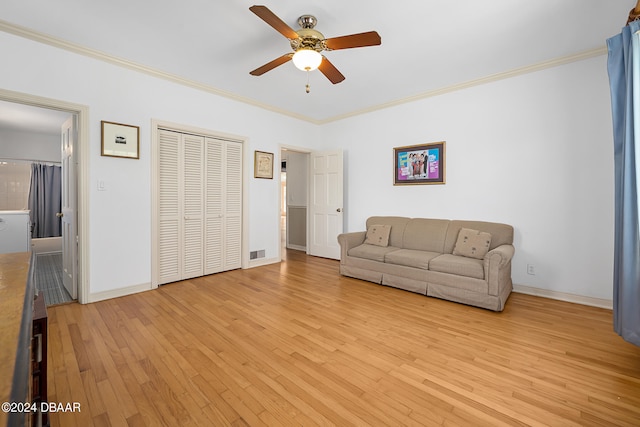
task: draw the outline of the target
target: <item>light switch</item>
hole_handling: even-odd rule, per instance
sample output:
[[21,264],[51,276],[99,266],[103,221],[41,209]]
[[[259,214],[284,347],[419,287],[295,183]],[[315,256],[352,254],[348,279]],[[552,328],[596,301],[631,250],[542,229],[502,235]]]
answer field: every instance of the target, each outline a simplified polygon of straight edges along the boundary
[[101,180],[99,180],[97,184],[97,187],[98,191],[106,191],[105,182]]

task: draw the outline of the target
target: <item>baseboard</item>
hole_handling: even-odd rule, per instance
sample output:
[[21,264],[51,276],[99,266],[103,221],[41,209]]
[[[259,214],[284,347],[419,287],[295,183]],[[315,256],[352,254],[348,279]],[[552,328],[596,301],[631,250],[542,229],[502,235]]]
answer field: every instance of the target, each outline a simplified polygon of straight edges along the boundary
[[517,285],[513,284],[513,291],[519,293],[537,296],[574,303],[608,309],[613,309],[613,300],[596,298],[560,292],[546,289],[542,289],[523,285]]
[[95,293],[91,293],[88,297],[88,303],[92,303],[109,299],[121,297],[150,290],[152,290],[151,283],[143,283],[143,284],[101,292]]
[[287,249],[297,250],[298,251],[302,251],[306,253],[307,249],[306,246],[302,246],[290,244],[287,247]]
[[281,262],[282,261],[278,258],[263,258],[259,259],[251,260],[249,262],[248,268],[252,268],[267,265],[273,264]]

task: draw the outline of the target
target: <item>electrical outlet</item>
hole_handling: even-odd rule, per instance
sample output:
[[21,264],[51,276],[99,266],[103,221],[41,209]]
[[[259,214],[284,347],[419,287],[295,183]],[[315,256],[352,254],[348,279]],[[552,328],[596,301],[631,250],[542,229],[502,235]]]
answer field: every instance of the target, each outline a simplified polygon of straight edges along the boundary
[[532,264],[527,264],[527,274],[531,275],[535,275],[535,266]]

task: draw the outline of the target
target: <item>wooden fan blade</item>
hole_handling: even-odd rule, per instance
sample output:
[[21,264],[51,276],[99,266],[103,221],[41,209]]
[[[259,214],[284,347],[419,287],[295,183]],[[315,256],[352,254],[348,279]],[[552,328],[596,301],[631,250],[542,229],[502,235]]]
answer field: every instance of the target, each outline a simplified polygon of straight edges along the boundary
[[326,76],[333,84],[341,83],[344,79],[345,81],[345,77],[324,55],[322,61],[318,68],[322,74]]
[[284,22],[265,6],[259,5],[254,5],[249,8],[252,12],[287,38],[290,39],[297,39],[298,35],[293,29]]
[[260,67],[250,72],[250,74],[255,76],[259,76],[285,63],[291,60],[294,54],[286,54]]
[[325,41],[326,45],[330,50],[334,50],[354,48],[381,45],[381,38],[376,31],[368,32],[344,36],[326,39]]

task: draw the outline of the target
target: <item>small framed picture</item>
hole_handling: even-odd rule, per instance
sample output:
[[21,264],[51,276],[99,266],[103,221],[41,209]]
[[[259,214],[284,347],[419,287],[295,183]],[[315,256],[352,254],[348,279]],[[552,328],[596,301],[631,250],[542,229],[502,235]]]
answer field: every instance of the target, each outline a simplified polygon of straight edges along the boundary
[[106,121],[102,121],[101,124],[102,145],[101,150],[101,155],[105,156],[126,158],[139,159],[139,127]]
[[255,151],[254,162],[254,177],[256,178],[273,179],[273,170],[274,154],[266,152],[259,151]]
[[394,185],[436,184],[445,184],[445,141],[440,142],[394,148]]

